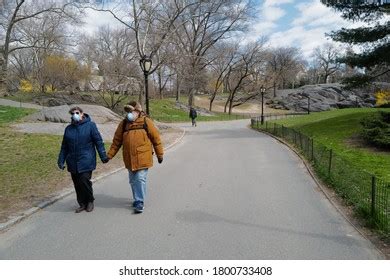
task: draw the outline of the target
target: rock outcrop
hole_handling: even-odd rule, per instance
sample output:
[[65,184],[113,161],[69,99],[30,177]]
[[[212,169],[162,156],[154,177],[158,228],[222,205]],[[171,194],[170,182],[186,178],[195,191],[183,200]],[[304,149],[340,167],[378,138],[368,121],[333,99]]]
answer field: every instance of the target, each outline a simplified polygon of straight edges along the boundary
[[375,101],[373,94],[362,90],[344,90],[340,84],[321,84],[319,85],[308,85],[295,89],[284,90],[278,91],[277,97],[272,99],[267,99],[267,103],[271,108],[298,111],[307,111],[310,98],[310,111],[325,111],[334,108],[370,107],[374,107]]
[[70,118],[69,111],[71,107],[77,106],[81,107],[85,113],[89,114],[94,122],[100,124],[115,122],[116,123],[120,122],[123,118],[112,111],[102,106],[83,104],[64,105],[51,107],[46,107],[38,112],[31,115],[26,119],[29,121],[41,121],[59,123],[70,123]]

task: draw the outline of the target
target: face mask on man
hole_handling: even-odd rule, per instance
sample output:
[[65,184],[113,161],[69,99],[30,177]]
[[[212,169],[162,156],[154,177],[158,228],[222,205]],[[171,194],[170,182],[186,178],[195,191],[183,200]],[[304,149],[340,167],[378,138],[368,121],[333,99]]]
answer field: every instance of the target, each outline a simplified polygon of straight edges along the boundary
[[135,120],[135,115],[132,113],[128,113],[127,116],[127,120],[131,122]]
[[127,116],[127,120],[131,122],[136,120],[136,119],[139,115],[139,113],[135,111],[128,113]]
[[79,122],[81,119],[80,114],[75,113],[73,114],[72,115],[72,120],[75,122]]

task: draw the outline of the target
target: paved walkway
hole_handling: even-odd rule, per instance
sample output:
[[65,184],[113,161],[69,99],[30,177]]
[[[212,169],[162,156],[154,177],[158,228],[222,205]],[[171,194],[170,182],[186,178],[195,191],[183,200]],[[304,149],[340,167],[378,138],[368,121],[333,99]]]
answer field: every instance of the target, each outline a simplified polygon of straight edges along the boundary
[[334,208],[317,187],[296,155],[272,138],[248,129],[248,120],[228,122],[200,123],[196,129],[184,124],[187,134],[183,141],[167,153],[162,164],[151,168],[148,179],[148,190],[145,213],[138,215],[132,214],[130,192],[126,171],[117,173],[100,181],[95,184],[96,207],[93,213],[72,213],[76,206],[74,194],[41,211],[4,233],[0,234],[0,259],[379,259],[383,256],[348,223]]
[[28,108],[36,109],[40,109],[44,108],[44,106],[35,104],[19,102],[14,101],[6,99],[0,98],[0,105],[15,107]]

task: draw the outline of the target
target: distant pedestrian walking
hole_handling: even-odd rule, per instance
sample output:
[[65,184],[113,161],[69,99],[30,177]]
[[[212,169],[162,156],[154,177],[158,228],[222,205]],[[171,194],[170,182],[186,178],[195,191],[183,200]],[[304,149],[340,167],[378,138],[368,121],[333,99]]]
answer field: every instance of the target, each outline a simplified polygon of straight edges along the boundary
[[79,206],[75,212],[79,213],[85,210],[90,213],[94,208],[94,199],[91,179],[92,175],[92,171],[96,169],[96,149],[98,152],[99,156],[103,163],[107,163],[108,161],[102,138],[95,123],[91,121],[90,115],[84,113],[80,107],[74,107],[69,112],[71,115],[71,124],[66,127],[58,159],[58,167],[63,170],[65,167],[64,165],[66,161],[67,169],[71,174],[75,189]]
[[191,118],[192,122],[192,126],[196,126],[195,127],[197,126],[196,121],[197,115],[197,111],[192,107],[190,108],[189,117]]
[[134,200],[133,205],[135,213],[142,213],[144,208],[146,189],[146,185],[148,169],[153,166],[153,154],[152,145],[160,165],[163,160],[163,147],[160,139],[160,135],[152,120],[143,112],[141,105],[134,101],[125,106],[125,110],[127,113],[126,117],[117,127],[108,155],[110,159],[114,157],[123,145],[123,158],[125,166],[128,170],[129,176],[129,182],[131,186]]

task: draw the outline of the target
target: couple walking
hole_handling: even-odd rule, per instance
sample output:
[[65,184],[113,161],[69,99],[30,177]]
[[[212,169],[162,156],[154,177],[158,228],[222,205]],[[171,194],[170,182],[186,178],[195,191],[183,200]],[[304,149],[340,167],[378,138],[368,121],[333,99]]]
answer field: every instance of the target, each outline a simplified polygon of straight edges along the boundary
[[67,169],[71,174],[74,185],[79,206],[75,211],[77,213],[84,211],[91,212],[94,208],[94,200],[92,184],[91,180],[92,172],[96,167],[96,149],[102,162],[106,163],[115,156],[122,146],[123,152],[123,158],[125,166],[128,170],[130,187],[131,185],[134,200],[133,205],[135,213],[142,213],[144,209],[144,205],[148,168],[152,167],[153,163],[153,147],[157,156],[158,162],[162,164],[163,158],[163,147],[161,142],[159,133],[153,122],[143,111],[141,105],[134,101],[125,106],[126,118],[120,122],[117,128],[110,148],[107,154],[105,150],[104,143],[95,123],[91,119],[80,107],[73,107],[69,112],[71,115],[71,124],[66,127],[58,159],[58,167],[63,170],[66,162]]

